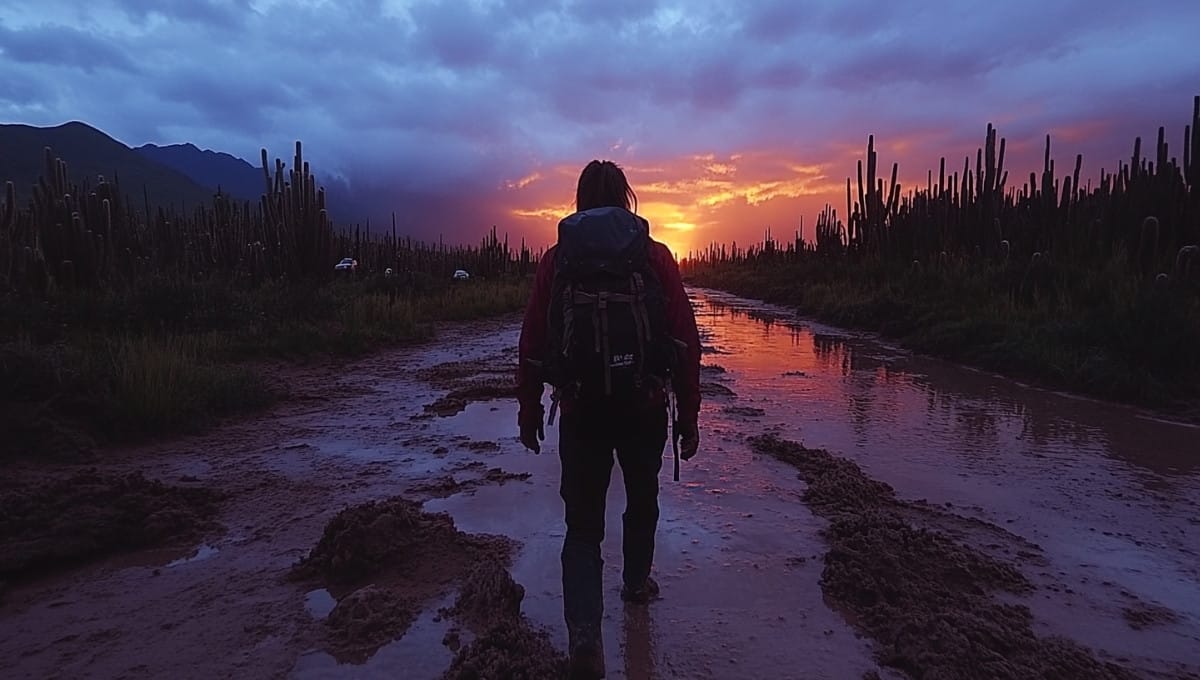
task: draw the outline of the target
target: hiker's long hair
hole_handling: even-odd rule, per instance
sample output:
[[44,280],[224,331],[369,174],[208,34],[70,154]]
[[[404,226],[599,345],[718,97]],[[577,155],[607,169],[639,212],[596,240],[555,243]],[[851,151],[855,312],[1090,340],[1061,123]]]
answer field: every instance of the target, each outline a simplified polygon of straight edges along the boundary
[[576,211],[582,211],[602,207],[620,207],[636,212],[637,206],[637,196],[630,186],[622,169],[611,161],[592,160],[583,170],[579,178],[576,196]]

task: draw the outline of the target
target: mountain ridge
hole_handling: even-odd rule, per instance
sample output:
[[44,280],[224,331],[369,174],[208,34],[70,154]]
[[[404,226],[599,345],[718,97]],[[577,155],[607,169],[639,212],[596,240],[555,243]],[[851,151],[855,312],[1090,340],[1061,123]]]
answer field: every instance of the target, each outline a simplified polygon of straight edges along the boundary
[[0,124],[0,182],[13,181],[19,203],[32,200],[33,188],[45,170],[44,148],[49,147],[54,155],[66,161],[70,182],[94,185],[100,176],[118,181],[122,191],[133,198],[136,205],[141,205],[142,192],[153,206],[186,210],[211,201],[216,189],[204,186],[178,170],[154,161],[98,129],[82,121],[72,120],[59,125],[42,127],[16,123]]
[[262,169],[241,158],[226,152],[199,148],[190,141],[167,145],[160,145],[149,143],[133,148],[133,150],[154,161],[177,170],[203,186],[212,187],[239,199],[257,201],[265,190]]

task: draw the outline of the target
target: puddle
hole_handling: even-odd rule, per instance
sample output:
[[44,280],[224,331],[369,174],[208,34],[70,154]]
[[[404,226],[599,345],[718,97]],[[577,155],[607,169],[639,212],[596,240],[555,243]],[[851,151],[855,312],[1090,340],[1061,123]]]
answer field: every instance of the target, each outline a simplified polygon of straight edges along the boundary
[[[797,320],[784,309],[751,316],[755,303],[701,291],[694,298],[708,346],[705,374],[730,391],[704,402],[701,455],[682,466],[681,484],[670,481],[670,450],[665,451],[656,565],[665,596],[642,621],[630,622],[618,596],[622,489],[615,469],[608,500],[604,630],[610,677],[640,677],[650,667],[661,677],[723,677],[733,658],[742,676],[780,676],[801,668],[816,677],[857,677],[875,668],[870,647],[821,598],[822,526],[801,502],[794,471],[748,452],[744,437],[769,431],[850,457],[872,476],[894,485],[901,497],[945,504],[1043,546],[1048,566],[1023,565],[1047,592],[1019,601],[1031,607],[1045,633],[1063,634],[1115,656],[1152,661],[1200,662],[1200,571],[1187,546],[1200,545],[1200,531],[1195,523],[1198,462],[1194,455],[1194,428],[1148,420],[1135,410],[1035,390],[995,376],[907,353],[873,339]],[[489,454],[488,464],[532,474],[529,485],[478,488],[474,494],[429,501],[425,508],[450,512],[463,531],[503,533],[523,542],[512,576],[527,588],[524,611],[565,646],[558,553],[563,534],[558,482],[557,427],[548,427],[541,457],[505,443],[500,454]],[[503,442],[514,434],[515,404],[496,402],[469,405],[466,412],[440,422],[435,431]],[[1167,604],[1180,616],[1177,623],[1133,633],[1121,615],[1128,602],[1112,600],[1123,589],[1147,602]],[[1095,624],[1078,625],[1081,611]]]
[[320,620],[327,618],[336,606],[338,602],[327,589],[317,589],[307,593],[305,597],[305,610],[314,618]]
[[[893,485],[901,498],[943,507],[988,525],[960,532],[972,541],[1009,531],[1042,550],[1008,557],[1038,589],[1013,601],[1034,611],[1038,634],[1061,634],[1098,650],[1097,655],[1163,671],[1163,660],[1187,664],[1183,678],[1200,666],[1200,474],[1196,428],[1155,420],[1132,409],[1031,389],[985,373],[907,354],[868,337],[794,319],[787,311],[704,291],[693,292],[707,346],[705,380],[731,392],[704,402],[700,454],[681,466],[681,482],[672,482],[670,449],[664,452],[655,569],[664,597],[648,609],[626,609],[619,597],[623,493],[616,469],[608,496],[603,630],[610,678],[861,677],[878,670],[872,644],[826,602],[821,588],[827,523],[799,499],[805,488],[793,468],[750,450],[745,438],[769,432],[850,458],[870,476]],[[547,427],[542,456],[525,452],[516,439],[514,400],[470,404],[457,416],[411,420],[437,392],[413,378],[418,368],[512,351],[519,329],[509,321],[446,336],[444,343],[366,358],[346,371],[369,382],[369,387],[310,409],[288,410],[225,435],[230,442],[187,472],[233,480],[240,509],[217,544],[137,553],[137,560],[176,567],[149,581],[148,570],[106,569],[100,578],[75,579],[14,619],[0,649],[22,677],[101,675],[339,678],[437,678],[453,657],[443,640],[452,623],[435,615],[451,598],[429,604],[406,634],[358,665],[339,664],[328,653],[300,653],[281,620],[321,629],[335,602],[326,590],[307,592],[299,613],[295,585],[276,578],[311,544],[319,516],[335,507],[397,495],[432,477],[482,478],[494,468],[528,480],[481,484],[425,503],[425,510],[450,512],[461,531],[504,534],[519,542],[511,574],[527,591],[521,608],[534,624],[549,629],[554,645],[565,648],[559,551],[564,534],[556,427]]]
[[[1066,635],[1119,657],[1200,663],[1200,522],[1200,456],[1196,456],[1197,427],[1150,418],[1137,409],[1027,387],[1006,379],[934,359],[912,355],[865,336],[835,330],[796,317],[786,310],[709,291],[693,292],[711,343],[728,351],[709,360],[724,367],[728,385],[739,395],[738,405],[764,409],[758,428],[851,458],[871,476],[892,484],[901,496],[974,509],[971,514],[1043,546],[1050,565],[1025,570],[1047,582],[1052,595],[1027,602],[1050,632]],[[1171,608],[1180,618],[1175,625],[1134,633],[1121,619],[1121,602],[1113,599],[1121,590]],[[709,432],[733,434],[755,430],[739,412],[708,402],[701,421]],[[761,309],[772,311],[772,324],[752,318]]]
[[[734,677],[785,677],[799,667],[817,677],[858,677],[875,668],[868,644],[823,602],[818,582],[824,548],[818,533],[822,524],[795,498],[804,486],[781,465],[755,463],[747,450],[730,449],[726,460],[714,454],[683,469],[684,484],[669,481],[669,459],[665,460],[660,504],[662,509],[657,542],[656,573],[665,596],[648,609],[626,608],[620,599],[620,530],[624,499],[619,472],[614,470],[607,510],[608,537],[603,547],[605,566],[605,617],[603,625],[609,678],[667,678]],[[558,491],[557,428],[549,428],[543,454],[504,454],[488,460],[508,470],[530,471],[530,484],[481,487],[471,496],[457,496],[426,502],[425,510],[449,512],[463,531],[507,534],[523,542],[512,569],[513,578],[527,589],[522,611],[536,624],[550,630],[555,646],[565,648],[559,557],[564,532]],[[807,566],[798,569],[788,558],[805,556]]]
[[207,559],[218,553],[220,549],[208,544],[202,544],[193,551],[190,555],[172,560],[165,565],[165,569],[200,561]]
[[[308,652],[300,657],[288,677],[294,680],[322,680],[326,678],[344,678],[389,679],[400,677],[413,680],[437,680],[449,666],[454,654],[442,643],[454,623],[440,616],[437,611],[454,603],[454,594],[429,604],[403,637],[384,646],[362,665],[340,664],[330,655],[321,651]],[[459,634],[463,645],[470,641],[469,633],[465,631]]]

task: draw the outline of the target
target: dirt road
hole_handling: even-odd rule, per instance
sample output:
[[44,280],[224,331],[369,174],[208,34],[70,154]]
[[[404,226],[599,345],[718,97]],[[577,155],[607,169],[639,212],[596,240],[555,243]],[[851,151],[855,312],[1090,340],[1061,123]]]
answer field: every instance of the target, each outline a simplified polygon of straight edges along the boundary
[[[984,605],[1013,616],[1001,636],[1034,668],[1050,657],[1069,659],[1066,672],[1112,671],[1112,677],[1200,677],[1200,578],[1194,551],[1200,544],[1196,447],[1200,432],[1122,409],[1048,394],[812,326],[780,323],[781,311],[752,305],[753,319],[733,299],[702,293],[697,298],[707,343],[702,451],[674,484],[665,464],[657,570],[665,597],[648,608],[625,608],[618,598],[621,486],[615,482],[609,501],[605,635],[610,678],[848,678],[953,675],[967,657],[988,661],[978,645],[927,644],[945,631],[915,629]],[[212,528],[201,524],[178,550],[136,550],[63,572],[44,571],[11,584],[0,603],[0,664],[5,678],[440,677],[485,630],[462,612],[462,592],[482,593],[482,611],[519,607],[525,647],[547,660],[563,647],[558,551],[563,536],[553,429],[542,456],[526,453],[515,439],[515,403],[501,396],[517,338],[514,320],[463,325],[444,332],[436,346],[383,353],[342,368],[291,369],[285,376],[293,397],[270,414],[180,441],[105,455],[104,473],[141,471],[149,479],[219,492]],[[858,539],[879,534],[881,525],[921,551],[896,551],[887,560],[924,559],[938,575],[932,580],[892,580]],[[829,450],[830,457],[779,452],[747,438],[763,434]],[[424,504],[378,506],[325,531],[344,508],[400,496]],[[882,599],[934,613],[907,626],[885,625],[907,610],[878,608]],[[814,494],[830,470],[837,476],[839,506]],[[303,559],[321,544],[329,557],[305,576],[294,568]],[[337,576],[365,563],[366,577],[343,583]],[[871,489],[871,513],[844,499],[861,496]],[[24,469],[13,478],[34,483],[46,469]],[[482,563],[500,564],[499,573],[477,573]],[[846,523],[849,518],[869,516],[883,524]]]

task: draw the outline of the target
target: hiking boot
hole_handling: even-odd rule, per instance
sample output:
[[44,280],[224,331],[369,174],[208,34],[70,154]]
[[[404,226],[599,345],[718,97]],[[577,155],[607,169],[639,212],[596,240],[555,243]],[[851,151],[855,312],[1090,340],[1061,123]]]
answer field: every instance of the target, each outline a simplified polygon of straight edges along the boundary
[[569,656],[568,671],[568,679],[573,680],[600,680],[605,678],[606,673],[603,646],[599,638],[580,644],[574,647]]
[[621,597],[626,602],[637,604],[645,604],[659,597],[660,591],[660,587],[652,577],[647,577],[643,583],[636,587],[631,587],[627,584],[622,586]]

